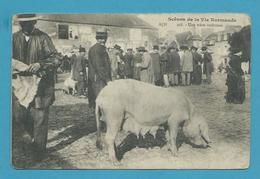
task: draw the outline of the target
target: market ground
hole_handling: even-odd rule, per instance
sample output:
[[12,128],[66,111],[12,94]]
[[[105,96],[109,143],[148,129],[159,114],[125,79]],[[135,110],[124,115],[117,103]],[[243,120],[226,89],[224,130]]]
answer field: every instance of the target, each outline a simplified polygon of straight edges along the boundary
[[118,157],[122,158],[119,166],[114,166],[109,162],[106,150],[98,150],[95,145],[96,137],[96,131],[94,113],[88,107],[87,99],[80,99],[76,97],[64,94],[62,90],[63,81],[68,74],[61,74],[59,77],[56,87],[56,100],[50,111],[48,142],[47,148],[48,152],[47,156],[42,162],[34,162],[30,157],[30,153],[23,142],[17,138],[13,141],[13,163],[16,168],[66,169],[91,169],[114,168],[140,169],[144,168],[163,169],[187,169],[194,168],[198,169],[205,168],[246,168],[249,166],[250,152],[250,79],[246,83],[246,100],[242,105],[238,104],[227,104],[223,98],[226,90],[225,81],[225,75],[217,74],[213,75],[213,82],[210,86],[205,84],[198,86],[175,87],[183,91],[192,101],[195,105],[197,109],[207,120],[209,127],[212,142],[211,147],[206,149],[194,148],[188,144],[184,143],[179,146],[178,157],[173,157],[167,149],[165,140],[164,131],[159,131],[154,139],[151,135],[138,139],[134,136],[121,132],[116,142],[118,147]]

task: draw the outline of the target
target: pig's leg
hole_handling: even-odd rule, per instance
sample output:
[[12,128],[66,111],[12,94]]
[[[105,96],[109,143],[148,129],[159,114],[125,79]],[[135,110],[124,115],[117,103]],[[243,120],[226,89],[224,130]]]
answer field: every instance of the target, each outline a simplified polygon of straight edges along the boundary
[[173,155],[173,156],[177,156],[177,152],[176,141],[178,130],[179,122],[177,118],[176,120],[176,117],[171,116],[168,121],[169,129],[169,144],[170,144],[169,146],[171,151]]
[[115,164],[119,163],[116,157],[116,151],[115,140],[118,132],[120,128],[123,117],[123,112],[116,111],[112,110],[108,111],[110,112],[105,112],[106,115],[105,116],[106,118],[107,130],[105,138],[106,143],[108,148],[109,158]]

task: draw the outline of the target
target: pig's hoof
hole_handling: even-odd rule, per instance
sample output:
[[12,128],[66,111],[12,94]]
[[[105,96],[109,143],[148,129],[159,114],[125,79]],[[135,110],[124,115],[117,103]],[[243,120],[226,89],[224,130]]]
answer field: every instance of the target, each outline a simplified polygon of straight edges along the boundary
[[177,150],[171,150],[172,156],[174,157],[178,157],[178,153]]
[[120,166],[121,165],[119,161],[116,159],[111,159],[112,162],[114,166]]

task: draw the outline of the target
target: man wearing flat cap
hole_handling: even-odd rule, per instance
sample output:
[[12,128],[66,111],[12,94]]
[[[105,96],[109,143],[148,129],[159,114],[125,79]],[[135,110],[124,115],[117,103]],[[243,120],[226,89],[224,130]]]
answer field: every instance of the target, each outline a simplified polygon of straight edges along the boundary
[[42,159],[43,155],[46,150],[47,139],[48,129],[48,125],[49,107],[53,104],[54,100],[54,71],[55,67],[59,64],[57,59],[59,59],[57,52],[51,39],[47,34],[34,27],[36,23],[37,18],[35,14],[20,14],[15,17],[21,27],[21,30],[13,34],[13,59],[18,60],[28,65],[29,64],[28,73],[38,75],[42,78],[39,84],[37,93],[33,100],[27,109],[21,106],[13,94],[13,113],[17,113],[23,111],[21,116],[19,118],[27,131],[29,133],[32,140],[33,157],[37,157],[34,159]]
[[86,52],[85,48],[81,47],[80,46],[78,56],[74,59],[72,69],[72,79],[76,81],[77,81],[77,91],[78,97],[82,98],[86,97],[84,96],[85,92],[85,88],[86,72],[86,63],[85,52]]
[[89,107],[94,108],[95,106],[95,101],[97,96],[101,90],[101,89],[105,87],[108,82],[111,81],[111,68],[110,63],[109,56],[107,52],[105,44],[107,40],[107,31],[102,29],[96,32],[96,37],[97,43],[90,48],[89,50],[88,57],[89,61],[88,80],[88,93]]

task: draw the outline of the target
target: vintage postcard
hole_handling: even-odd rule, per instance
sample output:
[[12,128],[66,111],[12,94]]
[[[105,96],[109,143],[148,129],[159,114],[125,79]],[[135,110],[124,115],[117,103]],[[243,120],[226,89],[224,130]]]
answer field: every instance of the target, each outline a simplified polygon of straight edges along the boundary
[[250,164],[250,144],[251,58],[251,20],[249,15],[236,13],[211,13],[207,14],[173,13],[169,14],[159,13],[157,14],[17,14],[13,16],[12,28],[12,165],[18,169],[247,169]]

